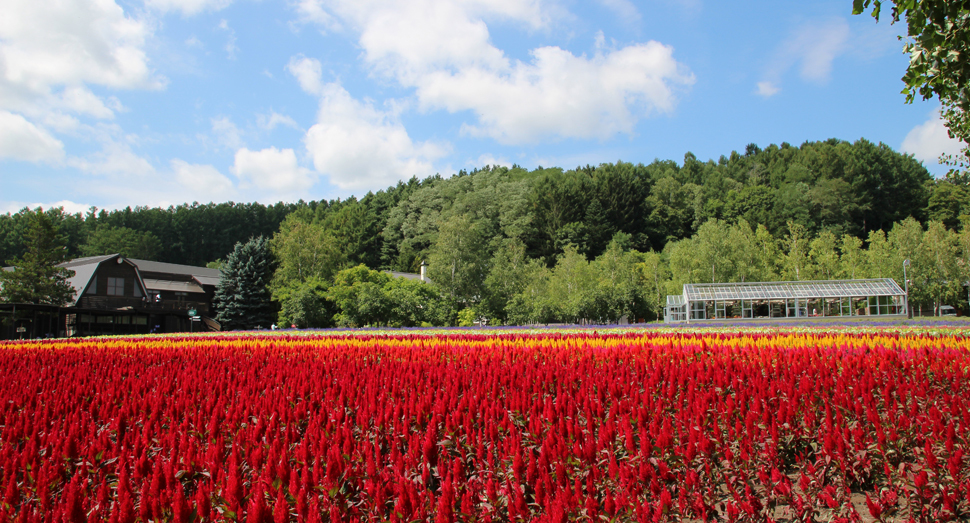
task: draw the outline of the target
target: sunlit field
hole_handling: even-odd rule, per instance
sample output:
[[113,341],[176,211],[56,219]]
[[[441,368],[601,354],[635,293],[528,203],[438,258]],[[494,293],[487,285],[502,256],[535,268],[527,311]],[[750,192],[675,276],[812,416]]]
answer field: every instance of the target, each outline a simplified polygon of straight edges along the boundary
[[966,521],[970,514],[970,470],[966,448],[970,431],[970,343],[962,329],[940,325],[912,326],[850,326],[615,329],[322,332],[90,339],[0,343],[0,521],[274,521],[481,521]]

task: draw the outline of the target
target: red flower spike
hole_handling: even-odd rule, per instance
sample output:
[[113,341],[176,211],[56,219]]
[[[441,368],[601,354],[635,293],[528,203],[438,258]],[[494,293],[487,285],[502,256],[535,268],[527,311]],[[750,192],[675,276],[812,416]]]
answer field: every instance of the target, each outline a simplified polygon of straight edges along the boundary
[[278,490],[274,506],[273,515],[273,519],[274,523],[287,523],[289,519],[289,505],[283,492],[282,488]]
[[464,515],[471,515],[475,513],[475,502],[473,498],[472,494],[470,490],[466,490],[462,497],[461,506],[461,513]]
[[920,470],[918,474],[915,475],[913,481],[916,488],[921,490],[921,489],[925,488],[928,483],[928,476],[926,470]]
[[82,503],[83,495],[77,481],[78,476],[75,476],[75,479],[70,482],[65,496],[65,511],[66,521],[70,523],[87,523],[87,517]]
[[185,499],[182,485],[177,482],[174,488],[174,492],[172,496],[172,503],[173,523],[190,523],[190,509]]
[[148,521],[151,517],[151,500],[149,488],[149,483],[146,479],[143,483],[139,499],[139,505],[138,516],[143,521]]
[[301,488],[296,497],[296,510],[298,521],[307,521],[309,515],[308,496],[307,491]]
[[610,491],[607,495],[604,501],[604,510],[606,514],[612,518],[612,517],[616,515],[616,505],[612,494]]
[[246,523],[267,523],[268,516],[269,516],[265,501],[265,496],[262,484],[259,483],[251,498],[247,508],[246,517]]
[[438,501],[436,521],[442,523],[455,523],[453,509],[455,494],[453,487],[450,481],[445,481],[442,487],[442,493]]
[[[19,490],[17,487],[17,482],[15,477],[6,478],[7,486],[4,496],[4,503],[10,507],[15,507],[19,504],[20,498]],[[8,473],[10,476],[14,476],[14,472],[8,469]]]
[[321,509],[318,498],[314,496],[310,505],[308,518],[307,519],[307,523],[322,523],[321,516]]
[[[0,485],[2,497],[36,498],[36,508],[16,512],[21,519],[64,518],[70,482],[77,482],[87,517],[123,522],[123,507],[151,518],[175,519],[175,471],[209,474],[193,496],[196,516],[219,519],[207,496],[232,502],[232,492],[254,481],[294,499],[297,520],[309,521],[311,499],[339,487],[336,502],[322,509],[346,522],[396,519],[384,494],[409,509],[401,518],[436,520],[447,482],[461,499],[461,520],[504,520],[509,503],[514,514],[529,519],[531,507],[543,507],[537,521],[580,516],[588,497],[602,510],[632,505],[637,521],[703,516],[697,494],[711,498],[728,478],[743,491],[728,509],[749,517],[767,491],[749,492],[736,469],[771,473],[764,487],[787,501],[802,521],[833,501],[846,505],[841,491],[823,489],[825,476],[869,474],[884,514],[894,505],[894,484],[921,484],[919,495],[945,518],[947,507],[970,496],[960,432],[970,418],[970,402],[957,392],[965,388],[966,344],[962,337],[822,330],[810,333],[670,332],[426,335],[281,336],[268,340],[249,335],[178,338],[58,341],[43,347],[0,352],[0,369],[53,369],[13,379],[31,386],[0,390],[0,469],[30,472]],[[102,477],[75,466],[98,455],[101,463],[117,458],[117,498],[106,502]],[[782,441],[816,441],[785,461],[801,472],[799,496],[791,492],[791,480],[778,473]],[[504,488],[491,507],[470,492],[488,492],[487,481],[511,482],[515,476],[533,497]],[[910,466],[894,470],[884,457],[890,450],[920,458]],[[677,494],[664,516],[660,496],[674,484]],[[398,495],[389,492],[399,481],[406,483]],[[870,444],[879,451],[857,458]],[[912,434],[923,435],[914,450]],[[79,458],[65,463],[65,453]]]
[[938,463],[929,440],[927,439],[924,446],[924,453],[927,463],[928,469],[936,471]]
[[866,495],[866,504],[870,514],[875,519],[879,520],[883,511],[883,507],[877,502],[871,499],[868,493]]
[[207,518],[211,509],[209,497],[204,489],[200,487],[196,490],[195,499],[196,511],[197,519],[201,520]]

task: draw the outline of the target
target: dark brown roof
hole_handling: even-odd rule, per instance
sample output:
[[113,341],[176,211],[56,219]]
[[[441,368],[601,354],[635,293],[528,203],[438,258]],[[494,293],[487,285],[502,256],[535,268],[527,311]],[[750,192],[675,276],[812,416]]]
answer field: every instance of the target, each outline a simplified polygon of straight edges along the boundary
[[[190,276],[200,285],[216,285],[221,277],[221,271],[217,269],[127,258],[123,258],[118,254],[113,254],[72,259],[59,265],[72,270],[75,274],[69,281],[76,291],[75,304],[86,289],[101,263],[115,259],[123,260],[133,265],[144,289],[148,281],[152,281],[151,289],[166,290],[170,287],[164,275]],[[170,282],[179,286],[179,290],[186,290],[181,287],[192,286],[192,292],[204,292],[193,284],[185,282]],[[142,277],[142,273],[149,273],[156,277],[151,279]]]

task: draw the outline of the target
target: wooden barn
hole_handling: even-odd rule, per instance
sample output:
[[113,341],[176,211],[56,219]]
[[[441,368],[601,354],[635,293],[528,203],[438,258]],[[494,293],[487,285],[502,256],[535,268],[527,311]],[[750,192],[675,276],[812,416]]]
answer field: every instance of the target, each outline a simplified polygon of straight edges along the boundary
[[212,300],[221,275],[220,270],[128,258],[115,254],[70,260],[60,265],[75,272],[69,281],[75,291],[73,301],[60,307],[23,304],[0,304],[0,339],[59,337],[209,330],[220,330],[213,317]]

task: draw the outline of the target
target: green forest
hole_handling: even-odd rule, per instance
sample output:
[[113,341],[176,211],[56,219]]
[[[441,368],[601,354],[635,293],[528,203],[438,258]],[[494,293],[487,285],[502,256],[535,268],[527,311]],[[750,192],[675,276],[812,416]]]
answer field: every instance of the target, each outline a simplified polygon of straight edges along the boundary
[[[967,310],[970,246],[970,182],[961,176],[934,179],[920,162],[885,145],[833,139],[799,145],[746,146],[745,150],[703,162],[688,152],[681,161],[655,160],[649,164],[618,162],[565,170],[557,167],[486,167],[445,177],[415,178],[359,198],[274,204],[194,203],[165,209],[140,207],[72,215],[60,209],[28,209],[0,216],[0,258],[10,264],[25,253],[25,235],[32,216],[42,212],[54,222],[69,257],[119,253],[129,257],[192,265],[220,265],[245,242],[260,237],[271,254],[265,280],[279,323],[303,327],[448,324],[517,324],[567,322],[611,323],[623,318],[651,320],[661,315],[667,294],[679,294],[684,283],[891,277],[903,284],[903,260],[910,259],[909,285],[913,310],[930,313],[943,303]],[[433,285],[392,277],[383,271],[417,272],[424,261]]]

